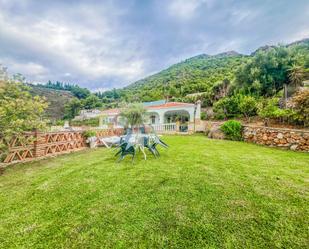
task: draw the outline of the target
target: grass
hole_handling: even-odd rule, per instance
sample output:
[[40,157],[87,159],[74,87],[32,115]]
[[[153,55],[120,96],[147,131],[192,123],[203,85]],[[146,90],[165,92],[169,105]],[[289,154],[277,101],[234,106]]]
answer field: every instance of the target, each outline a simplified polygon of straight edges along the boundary
[[163,138],[171,147],[167,150],[161,150],[161,158],[156,160],[149,155],[147,161],[142,160],[141,154],[133,165],[128,159],[117,165],[113,156],[114,151],[102,148],[94,150],[89,150],[30,163],[16,165],[6,169],[0,179],[0,248],[304,248],[308,246],[308,229],[309,205],[308,198],[309,154],[273,149],[240,142],[210,140],[202,136],[172,136]]

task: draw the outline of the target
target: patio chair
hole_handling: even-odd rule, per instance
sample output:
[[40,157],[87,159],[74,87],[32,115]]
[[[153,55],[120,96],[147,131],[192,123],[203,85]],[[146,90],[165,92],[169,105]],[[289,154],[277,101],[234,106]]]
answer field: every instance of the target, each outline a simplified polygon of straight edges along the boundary
[[124,142],[119,146],[120,150],[114,155],[117,156],[119,155],[119,157],[117,161],[119,162],[124,159],[125,156],[128,155],[132,155],[132,160],[133,162],[136,152],[136,151],[133,145],[126,142]]
[[159,143],[155,141],[151,142],[151,140],[147,137],[145,137],[144,140],[144,147],[146,147],[156,158],[160,156],[160,154],[156,147]]
[[133,130],[132,132],[132,128],[127,128],[125,131],[125,135],[129,135],[132,134]]

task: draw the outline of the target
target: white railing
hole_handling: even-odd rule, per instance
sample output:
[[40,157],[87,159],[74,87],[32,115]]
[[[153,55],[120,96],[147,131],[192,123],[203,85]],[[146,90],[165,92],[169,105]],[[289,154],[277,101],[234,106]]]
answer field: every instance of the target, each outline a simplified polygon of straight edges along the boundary
[[154,124],[150,125],[154,128],[155,131],[159,133],[163,133],[176,132],[176,123],[165,123],[163,124]]

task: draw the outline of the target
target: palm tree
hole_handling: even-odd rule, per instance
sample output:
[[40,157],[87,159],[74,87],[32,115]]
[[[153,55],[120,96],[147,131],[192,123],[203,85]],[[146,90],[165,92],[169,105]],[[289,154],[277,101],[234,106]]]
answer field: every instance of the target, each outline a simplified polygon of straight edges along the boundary
[[302,82],[304,78],[304,70],[302,66],[299,66],[295,64],[293,64],[289,69],[289,77],[290,83],[297,87],[302,85]]
[[[301,86],[305,75],[305,72],[303,68],[304,67],[294,64],[288,69],[288,71],[289,85],[293,85],[294,89],[293,93],[299,86]],[[284,98],[285,106],[287,101],[288,95],[288,85],[286,84],[284,84]]]
[[128,105],[127,106],[127,107],[123,109],[120,115],[126,120],[128,126],[129,126],[132,128],[143,124],[144,122],[144,117],[146,113],[146,110],[142,104],[136,103],[132,103]]

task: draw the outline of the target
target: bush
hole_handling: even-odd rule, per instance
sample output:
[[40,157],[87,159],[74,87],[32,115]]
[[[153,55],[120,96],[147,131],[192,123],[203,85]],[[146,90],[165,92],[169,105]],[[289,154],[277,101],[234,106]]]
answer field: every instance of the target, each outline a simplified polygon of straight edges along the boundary
[[284,121],[282,120],[287,119],[293,115],[293,111],[290,109],[281,109],[279,106],[279,98],[274,97],[270,99],[266,99],[262,101],[258,104],[258,113],[259,117],[263,118],[265,125],[268,126],[270,121],[271,120]]
[[221,119],[234,117],[238,117],[241,113],[239,109],[239,105],[240,99],[239,95],[237,95],[230,97],[226,97],[219,100],[214,104],[213,108],[216,120],[217,119]]
[[302,122],[305,127],[309,127],[309,91],[308,89],[306,90],[300,91],[293,96],[292,101],[292,107],[294,111],[294,117],[293,117],[295,121]]
[[242,126],[240,122],[234,120],[230,120],[226,122],[219,128],[225,134],[226,138],[231,140],[238,141],[242,140]]
[[243,114],[245,118],[249,119],[249,117],[256,115],[257,107],[257,102],[255,98],[251,96],[242,96],[240,99],[239,105],[239,109],[242,114]]
[[207,120],[207,116],[206,112],[201,112],[201,120]]
[[91,137],[95,137],[96,136],[96,132],[92,130],[87,130],[83,132],[83,136],[87,138]]
[[98,127],[99,125],[99,118],[95,117],[97,118],[93,118],[82,120],[71,120],[70,123],[71,126],[81,126]]

